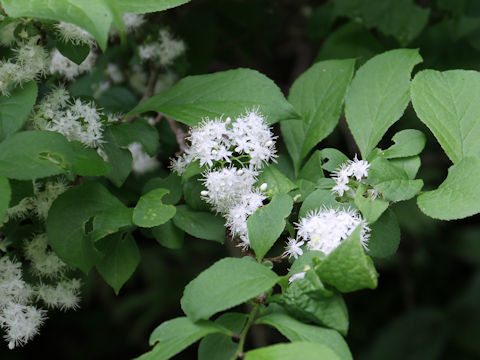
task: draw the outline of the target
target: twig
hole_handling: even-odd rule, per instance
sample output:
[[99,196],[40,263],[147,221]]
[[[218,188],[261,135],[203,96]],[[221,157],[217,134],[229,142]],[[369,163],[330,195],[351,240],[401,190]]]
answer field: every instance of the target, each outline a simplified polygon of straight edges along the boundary
[[[159,76],[159,69],[155,67],[154,67],[150,73],[146,89],[144,94],[140,100],[139,104],[140,103],[150,98],[153,94],[155,87],[157,81]],[[126,122],[131,122],[140,116],[140,114],[136,114],[129,117],[124,120]]]
[[183,154],[185,152],[186,146],[186,135],[184,131],[183,131],[181,127],[179,127],[176,121],[170,117],[159,113],[159,116],[163,116],[168,122],[171,129],[174,133],[176,137],[176,139],[180,149],[177,155]]

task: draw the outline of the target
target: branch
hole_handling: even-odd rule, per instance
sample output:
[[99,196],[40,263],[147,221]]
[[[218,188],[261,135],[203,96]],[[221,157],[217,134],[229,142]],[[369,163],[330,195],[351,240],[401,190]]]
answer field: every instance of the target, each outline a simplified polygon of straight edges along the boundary
[[[155,86],[159,76],[159,69],[155,67],[154,66],[152,70],[150,73],[146,89],[144,94],[140,100],[139,103],[140,103],[146,100],[152,96],[155,88]],[[140,114],[136,114],[129,117],[124,120],[126,122],[131,122],[140,116]]]

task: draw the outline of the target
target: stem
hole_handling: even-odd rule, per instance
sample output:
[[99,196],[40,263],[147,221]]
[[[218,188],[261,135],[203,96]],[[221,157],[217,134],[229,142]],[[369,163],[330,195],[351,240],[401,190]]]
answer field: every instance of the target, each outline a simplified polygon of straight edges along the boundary
[[255,304],[252,310],[248,316],[247,322],[245,326],[240,334],[240,339],[239,341],[237,350],[233,358],[233,359],[242,358],[244,357],[244,353],[243,350],[246,338],[248,331],[253,323],[254,320],[259,308],[260,304]]

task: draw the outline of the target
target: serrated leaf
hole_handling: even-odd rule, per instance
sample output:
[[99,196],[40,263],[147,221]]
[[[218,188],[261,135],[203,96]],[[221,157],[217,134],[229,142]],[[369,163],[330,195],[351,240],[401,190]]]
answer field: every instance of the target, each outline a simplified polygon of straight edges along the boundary
[[415,178],[419,169],[421,165],[421,161],[419,156],[411,156],[413,157],[400,158],[390,159],[390,163],[395,166],[403,170],[407,175],[410,180],[416,179]]
[[382,215],[375,223],[368,226],[371,228],[370,237],[368,241],[368,254],[373,257],[380,258],[385,258],[393,255],[397,251],[400,241],[400,228],[394,212],[389,209],[382,214]]
[[114,290],[117,295],[124,284],[131,276],[134,272],[140,261],[140,253],[134,238],[131,234],[125,234],[119,233],[107,237],[101,240],[97,247],[105,254],[97,264],[96,267],[103,278]]
[[269,204],[256,210],[247,220],[248,232],[251,246],[255,252],[258,261],[260,262],[273,245],[285,228],[285,218],[289,216],[291,212],[293,204],[292,198],[289,195],[282,194],[275,196]]
[[296,360],[300,359],[305,360],[341,360],[341,358],[326,345],[303,341],[301,342],[296,342],[285,344],[278,344],[265,347],[249,351],[245,355],[245,360]]
[[264,266],[253,261],[247,258],[224,258],[214,264],[203,272],[186,286],[181,302],[182,309],[192,321],[196,321],[200,319],[207,319],[214,314],[238,305],[267,291],[275,285],[279,278],[275,273]]
[[28,117],[36,101],[38,90],[36,83],[33,81],[25,84],[21,87],[17,87],[11,91],[10,96],[0,96],[0,140],[1,140],[21,129]]
[[249,110],[256,108],[265,116],[268,123],[272,124],[281,120],[294,119],[298,116],[291,105],[286,101],[280,90],[273,81],[257,71],[249,69],[237,69],[212,74],[189,76],[181,80],[174,86],[168,90],[156,95],[141,103],[131,111],[129,115],[150,111],[160,112],[190,126],[195,126],[205,117],[213,118],[225,115],[235,118]]
[[414,66],[423,60],[417,50],[407,49],[390,50],[374,57],[365,63],[357,72],[347,92],[345,103],[345,113],[347,122],[354,138],[364,159],[365,159],[381,139],[390,126],[400,118],[409,102],[410,74]]
[[195,322],[188,318],[184,317],[180,317],[165,322],[158,326],[152,333],[149,341],[151,345],[157,344],[151,351],[137,358],[137,360],[166,360],[170,359],[181,351],[208,334],[217,333],[222,333],[231,334],[228,330],[212,322],[203,320]]
[[433,218],[444,220],[451,220],[463,218],[476,214],[480,212],[480,159],[477,157],[464,157],[461,161],[449,168],[447,177],[443,183],[435,190],[426,192],[420,195],[417,200],[418,207],[427,215]]
[[184,205],[176,206],[177,211],[173,219],[175,225],[187,233],[200,239],[211,240],[223,243],[225,239],[225,221],[220,217],[208,212],[198,211],[193,211]]
[[480,111],[480,104],[477,100],[480,96],[480,73],[476,71],[456,70],[442,72],[431,70],[425,70],[418,73],[412,82],[412,102],[415,110],[421,121],[425,123],[435,136],[447,155],[453,163],[457,163],[467,156],[480,156],[480,143],[478,139],[480,135],[480,123],[477,118]]
[[85,176],[101,176],[109,174],[112,170],[112,166],[108,163],[103,160],[94,149],[85,147],[83,144],[77,141],[72,141],[71,145],[74,152],[73,168],[73,172],[78,175]]
[[9,207],[10,202],[12,194],[12,190],[9,183],[8,179],[2,176],[0,176],[0,223],[4,218]]
[[316,270],[319,276],[322,281],[333,286],[342,292],[351,292],[366,288],[373,289],[377,287],[377,273],[370,257],[366,255],[360,239],[360,234],[361,230],[359,225],[354,232],[335,249],[322,261]]
[[421,153],[425,145],[426,141],[426,137],[421,131],[413,129],[408,129],[397,132],[392,139],[395,144],[387,149],[382,151],[383,156],[388,159],[409,157],[417,155]]
[[166,205],[162,203],[162,197],[170,192],[166,189],[159,188],[149,192],[146,194],[141,196],[133,212],[133,221],[136,225],[149,228],[163,224],[174,216],[176,212],[176,208],[171,205]]
[[73,162],[74,154],[72,150],[71,145],[64,136],[58,133],[49,131],[24,131],[13,135],[0,143],[0,175],[19,180],[30,180],[65,173],[70,169]]
[[[350,58],[345,60],[330,60],[316,63],[301,75],[292,85],[288,99],[302,118],[302,125],[294,121],[288,121],[282,125],[282,134],[293,132],[291,128],[303,127],[303,136],[285,137],[287,148],[293,160],[296,169],[298,170],[301,162],[313,147],[331,133],[338,122],[345,93],[353,75],[355,60]],[[294,141],[296,145],[290,143]]]

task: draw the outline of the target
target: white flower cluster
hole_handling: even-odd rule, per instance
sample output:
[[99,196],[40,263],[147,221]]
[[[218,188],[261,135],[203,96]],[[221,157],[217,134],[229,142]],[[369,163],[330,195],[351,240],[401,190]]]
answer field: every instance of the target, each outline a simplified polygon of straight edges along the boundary
[[255,210],[262,206],[266,196],[262,193],[266,190],[267,184],[263,184],[259,187],[255,187],[260,170],[264,164],[275,159],[274,135],[262,116],[256,111],[250,111],[244,116],[238,117],[234,123],[230,118],[210,120],[206,119],[196,127],[190,129],[189,139],[190,144],[183,155],[172,161],[172,169],[181,175],[191,162],[197,161],[208,169],[204,175],[203,182],[207,190],[201,192],[202,198],[226,218],[226,225],[230,228],[232,235],[239,238],[241,247],[248,248],[250,244],[248,236],[247,219]]
[[76,45],[87,45],[90,47],[94,45],[95,41],[92,35],[88,32],[81,28],[76,25],[69,23],[65,22],[61,22],[54,25],[61,38],[65,42],[70,42]]
[[336,210],[329,208],[324,208],[321,210],[316,210],[307,214],[307,216],[301,219],[297,225],[297,240],[293,239],[289,239],[284,255],[296,258],[303,254],[302,245],[306,244],[308,249],[321,251],[327,255],[340,245],[342,241],[346,239],[359,225],[361,228],[361,241],[364,247],[367,248],[367,243],[370,235],[369,234],[370,229],[365,221],[357,211],[353,209]]
[[10,59],[0,61],[0,91],[3,95],[8,96],[10,87],[24,84],[26,82],[37,79],[46,74],[48,65],[48,54],[42,46],[37,44],[38,40],[38,37],[33,37],[28,41],[20,43],[18,47],[13,49],[15,55]]
[[164,29],[159,32],[159,40],[155,42],[148,43],[138,47],[140,58],[144,61],[150,60],[155,61],[164,66],[171,65],[175,59],[184,53],[186,48],[185,44],[182,40],[178,40],[174,39],[170,32]]
[[358,160],[355,155],[354,161],[350,160],[346,163],[342,164],[339,168],[334,171],[332,176],[335,180],[336,184],[331,190],[341,196],[351,188],[347,185],[350,181],[350,177],[354,177],[357,181],[361,181],[363,177],[364,178],[368,177],[368,170],[370,165],[367,161],[363,160]]
[[133,162],[132,167],[133,171],[137,174],[142,174],[150,172],[158,168],[160,164],[155,157],[152,157],[147,154],[140,143],[134,142],[129,145],[128,148],[132,154],[132,158]]
[[124,22],[125,30],[127,33],[131,33],[135,31],[139,28],[144,24],[146,23],[146,19],[144,15],[137,14],[131,13],[124,13],[122,17]]
[[[35,302],[42,301],[49,307],[65,310],[78,308],[80,281],[76,279],[68,279],[60,280],[54,285],[46,285],[41,282],[37,285],[31,286],[23,280],[22,267],[21,263],[10,259],[7,255],[0,258],[0,328],[4,330],[4,337],[10,349],[23,345],[37,334],[41,325],[46,318],[46,311],[35,306]],[[28,256],[38,260],[44,256],[51,257],[56,255],[52,253],[46,254],[46,235],[39,235],[26,244]],[[54,275],[50,268],[47,276],[51,278],[63,274],[63,269],[67,266],[63,264]],[[37,270],[36,275],[41,276],[46,275]],[[62,262],[58,259],[53,261],[58,264]]]
[[57,49],[53,49],[51,53],[51,57],[49,65],[49,72],[53,75],[57,74],[70,81],[82,74],[88,72],[92,70],[96,61],[97,57],[94,51],[92,49],[89,54],[81,64],[79,65],[69,59],[61,54]]
[[103,113],[100,112],[93,103],[82,102],[79,98],[72,102],[68,102],[69,94],[64,88],[56,88],[49,94],[43,98],[41,102],[37,104],[31,116],[31,120],[35,128],[42,130],[56,131],[67,137],[70,141],[75,140],[79,141],[86,146],[94,148],[98,147],[103,141],[103,135],[104,125],[102,119]]

